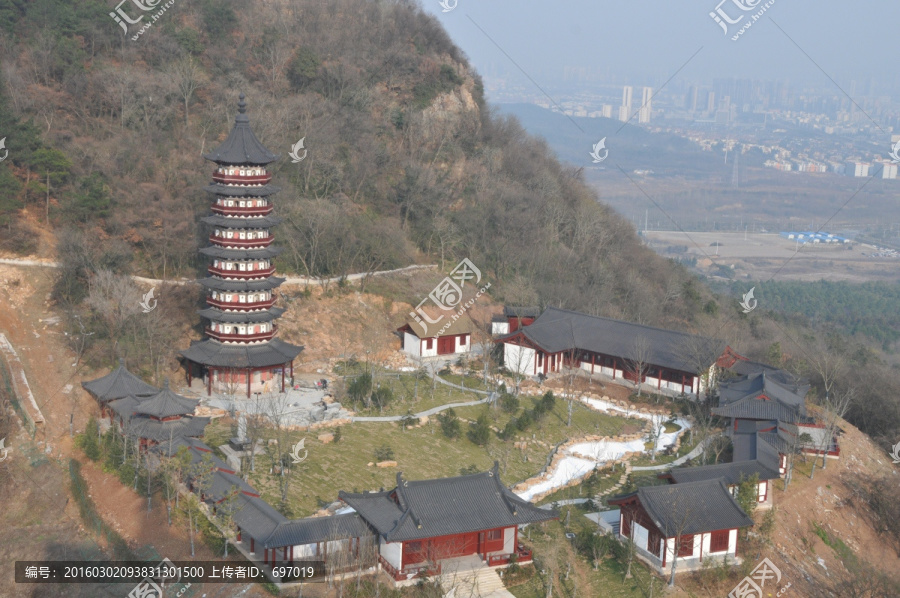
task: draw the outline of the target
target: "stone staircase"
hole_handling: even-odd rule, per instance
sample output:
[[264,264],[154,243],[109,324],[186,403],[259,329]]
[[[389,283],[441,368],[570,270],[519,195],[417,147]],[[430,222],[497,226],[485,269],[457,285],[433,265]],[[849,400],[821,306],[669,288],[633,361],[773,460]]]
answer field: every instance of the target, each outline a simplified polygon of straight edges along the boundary
[[444,572],[440,577],[440,582],[447,598],[514,598],[512,594],[506,589],[497,571],[483,564],[479,560],[478,564],[472,563],[472,568],[460,568],[455,571]]
[[626,462],[624,473],[620,477],[617,483],[612,487],[600,493],[596,496],[596,500],[599,504],[604,496],[615,494],[626,484],[628,477],[632,472],[632,468],[631,464]]

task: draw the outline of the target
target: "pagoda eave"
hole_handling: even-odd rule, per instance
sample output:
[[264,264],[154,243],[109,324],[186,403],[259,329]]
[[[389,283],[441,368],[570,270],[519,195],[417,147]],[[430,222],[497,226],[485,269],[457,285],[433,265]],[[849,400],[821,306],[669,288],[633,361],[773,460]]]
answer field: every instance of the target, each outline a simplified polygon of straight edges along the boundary
[[254,311],[231,312],[213,308],[206,308],[196,312],[202,317],[216,322],[229,323],[263,323],[272,321],[281,316],[285,312],[284,308],[277,307],[273,307],[269,309]]
[[204,287],[215,290],[229,292],[251,292],[271,290],[275,289],[285,282],[284,278],[272,276],[262,280],[227,280],[215,277],[208,277],[200,280],[199,283]]
[[264,197],[278,193],[282,188],[273,185],[253,186],[244,186],[230,185],[212,184],[204,187],[204,191],[222,196],[233,197]]
[[226,344],[213,340],[193,341],[190,347],[181,352],[182,356],[191,361],[209,367],[225,369],[242,369],[265,368],[290,364],[303,350],[304,346],[296,346],[276,338],[264,344],[250,345]]
[[202,217],[201,222],[214,226],[239,229],[257,229],[274,227],[282,222],[282,219],[276,216],[250,217],[231,217],[216,214],[208,216]]

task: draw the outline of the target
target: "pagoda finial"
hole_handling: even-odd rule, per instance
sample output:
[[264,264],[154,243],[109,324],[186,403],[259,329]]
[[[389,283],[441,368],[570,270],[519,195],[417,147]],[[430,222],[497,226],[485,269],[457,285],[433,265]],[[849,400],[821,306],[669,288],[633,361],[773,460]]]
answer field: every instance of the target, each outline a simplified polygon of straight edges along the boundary
[[119,364],[120,367],[124,368],[125,366],[125,359],[122,357],[121,356],[118,360]]
[[242,91],[239,96],[238,109],[239,113],[242,114],[246,113],[246,105],[245,96]]
[[169,387],[169,381],[168,377],[164,379],[164,386],[163,384],[164,389],[168,389]]

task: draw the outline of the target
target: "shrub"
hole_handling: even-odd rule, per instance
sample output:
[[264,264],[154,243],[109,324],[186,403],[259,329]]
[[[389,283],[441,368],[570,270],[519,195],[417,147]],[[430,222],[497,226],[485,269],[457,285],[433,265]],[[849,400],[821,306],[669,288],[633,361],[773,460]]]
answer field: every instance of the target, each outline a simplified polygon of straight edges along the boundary
[[520,405],[520,401],[513,395],[508,393],[504,393],[499,399],[499,403],[502,410],[506,413],[513,414],[517,412]]
[[479,446],[484,446],[489,442],[491,429],[486,415],[482,414],[472,426],[468,432],[468,438],[475,444]]
[[347,393],[352,402],[359,403],[363,401],[365,396],[366,396],[371,392],[372,384],[372,379],[371,374],[365,373],[354,378],[347,387]]
[[394,456],[394,451],[390,446],[384,445],[383,446],[376,448],[374,452],[374,456],[376,461],[386,461],[393,460]]
[[460,475],[470,475],[480,473],[480,469],[474,464],[471,464],[463,468],[460,468]]
[[535,422],[534,417],[531,411],[525,411],[516,421],[516,427],[521,431],[525,430]]
[[504,440],[509,440],[515,437],[516,433],[519,431],[517,425],[517,421],[514,417],[507,422],[501,435]]
[[457,418],[453,409],[451,408],[437,416],[438,421],[440,424],[442,432],[447,438],[453,439],[459,437],[461,432],[459,420]]
[[75,440],[76,446],[83,450],[86,456],[93,461],[98,461],[101,456],[100,446],[97,435],[97,423],[95,418],[91,417],[88,422],[84,433],[78,434]]
[[544,413],[552,411],[555,407],[556,403],[556,398],[551,391],[547,391],[541,398],[540,403],[542,409]]
[[393,400],[393,393],[389,387],[379,387],[372,392],[371,399],[372,403],[380,409],[382,409]]
[[310,85],[317,77],[321,61],[314,51],[305,47],[300,47],[291,61],[288,67],[287,76],[292,87],[296,90],[302,90]]

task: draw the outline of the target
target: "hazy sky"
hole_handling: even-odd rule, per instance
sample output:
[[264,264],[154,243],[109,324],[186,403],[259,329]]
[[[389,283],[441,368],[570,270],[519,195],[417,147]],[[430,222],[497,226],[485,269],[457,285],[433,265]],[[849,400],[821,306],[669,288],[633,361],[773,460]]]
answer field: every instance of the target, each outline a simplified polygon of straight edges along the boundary
[[[443,0],[454,9],[444,14],[439,0],[420,0],[427,11],[437,16],[480,73],[488,76],[493,69],[511,74],[518,71],[497,45],[539,82],[567,66],[600,67],[618,79],[628,77],[635,84],[661,85],[701,47],[696,57],[687,64],[680,76],[687,81],[707,82],[714,77],[730,76],[769,79],[791,78],[792,82],[829,86],[829,79],[804,55],[804,51],[826,72],[846,88],[854,78],[862,90],[872,76],[892,88],[898,79],[897,61],[900,56],[900,5],[897,0],[774,0],[765,13],[735,42],[731,38],[768,0],[725,0],[720,9],[733,19],[745,14],[739,25],[731,25],[727,36],[710,16],[722,0],[649,1],[639,0]],[[755,9],[743,13],[734,3],[757,4]]]

